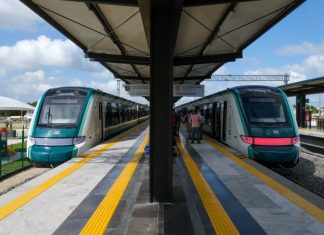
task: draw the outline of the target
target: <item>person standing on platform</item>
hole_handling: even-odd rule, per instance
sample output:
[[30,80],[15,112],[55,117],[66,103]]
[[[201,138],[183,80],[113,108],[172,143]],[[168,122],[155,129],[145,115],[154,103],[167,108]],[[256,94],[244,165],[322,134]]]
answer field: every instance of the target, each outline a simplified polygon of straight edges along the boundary
[[200,116],[200,120],[199,135],[198,140],[202,140],[203,136],[203,128],[205,120],[204,116],[201,114],[200,110],[198,110],[198,115]]
[[202,120],[200,115],[198,115],[198,111],[196,110],[195,109],[193,113],[190,117],[189,122],[191,123],[192,133],[192,139],[191,143],[193,144],[196,139],[197,141],[197,143],[200,144],[199,136],[200,128],[200,124]]
[[179,136],[180,132],[179,134],[181,122],[181,117],[179,112],[176,112],[176,136]]
[[185,115],[184,118],[183,122],[185,125],[187,133],[187,137],[186,142],[190,141],[188,140],[192,138],[191,135],[191,122],[190,124],[189,120],[191,116],[192,112],[191,110],[188,110]]

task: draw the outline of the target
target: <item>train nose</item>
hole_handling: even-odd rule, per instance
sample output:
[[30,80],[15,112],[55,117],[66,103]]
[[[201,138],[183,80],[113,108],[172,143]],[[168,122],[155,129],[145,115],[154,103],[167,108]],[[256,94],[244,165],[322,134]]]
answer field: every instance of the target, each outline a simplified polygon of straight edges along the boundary
[[30,151],[31,161],[33,162],[37,162],[41,164],[59,164],[71,159],[71,158],[76,156],[77,154],[77,148],[74,146],[39,146],[35,145],[31,147]]

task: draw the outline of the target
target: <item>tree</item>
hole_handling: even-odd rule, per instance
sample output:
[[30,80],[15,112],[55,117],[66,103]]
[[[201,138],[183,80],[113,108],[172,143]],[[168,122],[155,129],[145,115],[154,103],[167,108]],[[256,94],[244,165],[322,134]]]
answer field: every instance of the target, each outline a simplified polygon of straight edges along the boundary
[[316,109],[316,107],[311,105],[311,106],[307,104],[306,106],[306,110],[312,111],[310,112],[312,113],[315,114],[313,113],[318,113],[319,111],[317,107]]

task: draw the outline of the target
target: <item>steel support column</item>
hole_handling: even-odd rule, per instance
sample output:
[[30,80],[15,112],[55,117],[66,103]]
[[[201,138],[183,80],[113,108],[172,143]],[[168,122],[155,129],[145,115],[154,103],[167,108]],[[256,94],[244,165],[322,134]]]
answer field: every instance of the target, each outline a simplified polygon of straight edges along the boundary
[[172,140],[171,117],[173,104],[172,100],[173,96],[172,76],[173,70],[173,35],[172,30],[174,16],[172,9],[167,4],[163,4],[158,6],[151,5],[150,22],[150,42],[151,64],[150,99],[151,120],[150,125],[150,187],[151,201],[167,202],[172,200]]
[[305,118],[305,112],[306,100],[306,96],[304,95],[297,95],[296,98],[296,117],[297,123],[299,127],[306,127]]

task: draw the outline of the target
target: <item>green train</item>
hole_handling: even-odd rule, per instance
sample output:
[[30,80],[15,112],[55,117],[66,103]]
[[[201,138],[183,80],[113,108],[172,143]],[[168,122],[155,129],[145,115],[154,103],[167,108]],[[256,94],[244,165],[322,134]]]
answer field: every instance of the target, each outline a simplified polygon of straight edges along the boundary
[[42,95],[35,110],[29,131],[27,145],[27,156],[34,165],[56,165],[66,161],[86,151],[92,147],[106,140],[114,135],[147,119],[149,114],[149,108],[148,106],[137,103],[90,88],[80,87],[60,87],[58,88],[50,89]]
[[274,165],[280,165],[286,167],[293,167],[299,162],[300,146],[299,135],[297,125],[295,119],[292,114],[286,95],[281,89],[267,86],[239,86],[216,93],[177,107],[176,111],[191,110],[198,108],[205,119],[203,127],[204,132],[252,159],[262,162]]

